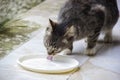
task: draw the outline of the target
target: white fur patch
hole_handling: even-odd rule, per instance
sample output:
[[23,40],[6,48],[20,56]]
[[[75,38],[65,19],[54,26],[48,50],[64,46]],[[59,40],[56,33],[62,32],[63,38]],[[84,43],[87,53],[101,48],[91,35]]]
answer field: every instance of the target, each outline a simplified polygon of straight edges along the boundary
[[100,10],[105,11],[105,7],[104,6],[100,4],[97,4],[93,6],[92,9],[93,10]]
[[68,55],[72,53],[73,52],[69,49],[66,49],[62,52],[67,55]]
[[69,42],[65,39],[63,39],[62,42],[66,44]]
[[63,50],[58,54],[63,55],[69,55],[73,52],[69,49],[65,49]]
[[65,36],[68,35],[70,38],[70,36],[74,36],[75,32],[75,30],[74,26],[70,26],[72,27],[68,28],[67,33],[66,31]]
[[96,48],[91,48],[93,49],[86,49],[84,53],[87,55],[95,55],[96,51]]

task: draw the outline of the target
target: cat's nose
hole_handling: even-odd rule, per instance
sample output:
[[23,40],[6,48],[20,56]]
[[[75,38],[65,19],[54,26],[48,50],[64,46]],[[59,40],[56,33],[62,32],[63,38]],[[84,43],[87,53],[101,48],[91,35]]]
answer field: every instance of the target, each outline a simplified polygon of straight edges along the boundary
[[48,55],[54,55],[54,51],[48,51]]
[[54,48],[50,47],[46,50],[48,51],[48,55],[53,55],[54,53]]

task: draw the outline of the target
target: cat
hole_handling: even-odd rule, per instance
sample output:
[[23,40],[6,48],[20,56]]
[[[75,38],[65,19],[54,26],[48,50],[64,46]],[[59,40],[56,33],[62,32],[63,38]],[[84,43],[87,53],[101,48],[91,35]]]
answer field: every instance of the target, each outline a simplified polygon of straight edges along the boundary
[[50,55],[55,55],[60,52],[64,50],[64,49],[68,49],[67,50],[66,54],[68,54],[72,53],[73,46],[73,42],[77,40],[80,40],[84,38],[87,38],[87,46],[85,52],[86,55],[95,55],[96,51],[95,50],[96,43],[101,32],[104,31],[105,33],[104,41],[108,43],[111,42],[112,42],[112,30],[118,19],[119,15],[119,13],[117,5],[117,1],[115,0],[68,0],[65,4],[61,9],[58,16],[58,21],[56,22],[52,21],[54,20],[49,19],[50,24],[51,25],[47,27],[46,30],[44,38],[44,44],[47,50],[49,56]]

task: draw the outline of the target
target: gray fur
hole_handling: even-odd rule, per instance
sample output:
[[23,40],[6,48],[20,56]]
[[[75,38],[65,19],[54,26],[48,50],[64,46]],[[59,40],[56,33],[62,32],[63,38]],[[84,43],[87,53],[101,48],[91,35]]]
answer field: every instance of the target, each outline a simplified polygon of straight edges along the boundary
[[[96,53],[93,50],[93,49],[96,45],[96,42],[99,36],[101,31],[105,31],[106,35],[105,38],[105,42],[110,42],[112,39],[111,34],[112,36],[112,31],[113,27],[116,23],[118,19],[119,14],[117,6],[116,0],[68,0],[65,4],[61,9],[59,13],[59,15],[58,22],[56,23],[51,20],[50,21],[51,26],[49,26],[46,30],[46,34],[44,40],[45,45],[48,51],[49,56],[50,55],[52,54],[54,55],[59,52],[65,49],[70,49],[68,50],[72,51],[73,47],[72,45],[74,41],[79,40],[83,38],[87,37],[87,42],[88,44],[86,50],[86,54],[88,55],[92,55]],[[47,34],[48,31],[51,34]]]

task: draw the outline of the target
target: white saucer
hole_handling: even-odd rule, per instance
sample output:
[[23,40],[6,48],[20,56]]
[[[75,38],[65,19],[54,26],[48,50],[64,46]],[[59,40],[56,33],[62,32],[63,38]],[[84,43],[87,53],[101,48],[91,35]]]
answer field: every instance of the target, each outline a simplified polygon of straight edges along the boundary
[[25,56],[24,56],[18,59],[17,63],[25,69],[36,72],[47,73],[62,73],[69,72],[77,68],[78,68],[79,64],[80,63],[76,60],[67,56],[62,55],[58,55],[54,57],[52,61],[51,61],[45,58],[48,56],[44,55],[27,55]]

